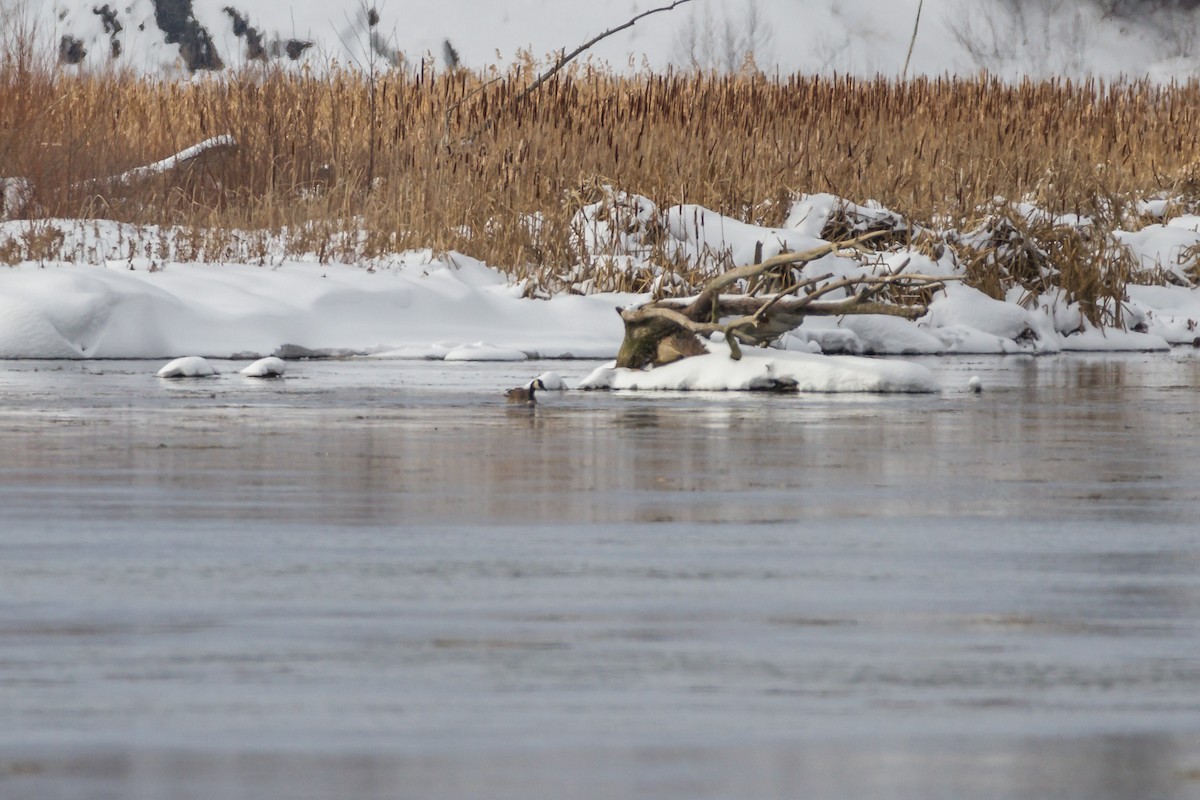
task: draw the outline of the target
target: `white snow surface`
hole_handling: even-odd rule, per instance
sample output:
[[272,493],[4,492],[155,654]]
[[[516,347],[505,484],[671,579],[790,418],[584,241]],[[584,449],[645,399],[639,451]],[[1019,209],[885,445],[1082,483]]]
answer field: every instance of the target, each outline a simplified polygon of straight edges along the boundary
[[[382,49],[401,52],[407,69],[419,69],[422,61],[445,67],[443,42],[449,40],[464,65],[475,67],[512,64],[524,52],[543,63],[640,13],[666,4],[664,0],[636,0],[618,5],[579,0],[506,0],[497,4],[470,0],[446,0],[433,4],[393,2],[334,4],[321,0],[192,0],[193,16],[208,32],[223,64],[235,68],[249,64],[245,42],[234,35],[234,21],[224,9],[231,6],[262,34],[265,47],[294,38],[313,42],[300,63],[317,68],[334,62],[350,66],[388,65],[382,56],[372,56],[364,10],[375,6],[381,19],[373,32]],[[907,74],[970,74],[985,69],[1003,77],[1066,75],[1130,76],[1163,81],[1192,76],[1198,68],[1194,12],[1150,2],[1123,15],[1098,2],[1009,2],[1005,0],[925,0]],[[742,67],[747,52],[762,71],[899,75],[904,71],[920,0],[694,0],[674,11],[652,15],[598,44],[585,55],[624,71],[699,66],[727,70]],[[112,65],[155,74],[183,75],[178,44],[169,44],[155,22],[155,0],[124,0],[109,5],[118,12],[121,32],[106,32],[94,0],[0,0],[0,10],[12,18],[23,8],[36,17],[48,51],[56,54],[63,35],[75,36],[85,47],[84,68]],[[113,40],[119,42],[119,55],[113,58]],[[274,62],[291,65],[285,56]]]
[[[399,256],[394,264],[370,268],[347,265],[287,261],[271,266],[207,263],[157,263],[144,259],[102,260],[100,264],[28,263],[0,270],[0,358],[156,358],[195,354],[224,358],[272,355],[288,345],[308,351],[462,360],[522,360],[526,358],[606,358],[614,355],[623,331],[614,307],[635,301],[634,296],[562,296],[547,300],[522,300],[503,274],[459,253],[439,261],[426,251]],[[0,239],[28,223],[0,222]],[[97,221],[93,226],[103,231],[115,225]]]
[[747,350],[740,360],[731,360],[727,345],[717,343],[707,355],[695,356],[649,370],[618,369],[611,363],[594,371],[580,383],[582,389],[705,391],[736,390],[740,391],[793,389],[803,392],[838,393],[846,392],[915,393],[937,392],[939,387],[930,370],[922,365],[896,360],[883,361],[852,356],[829,356],[778,350]]
[[[327,355],[467,361],[561,358],[612,359],[620,346],[624,330],[616,309],[645,302],[649,296],[563,293],[548,299],[531,299],[504,272],[461,254],[412,251],[358,265],[317,262],[316,257],[289,258],[275,253],[261,264],[172,261],[173,232],[93,220],[0,221],[0,242],[32,233],[60,241],[59,259],[0,267],[0,358],[60,359],[214,357],[244,359]],[[933,298],[927,314],[914,321],[887,315],[811,316],[769,352],[749,348],[741,363],[722,355],[705,356],[655,371],[655,377],[618,371],[594,375],[590,384],[624,388],[765,388],[775,382],[793,382],[806,391],[928,391],[926,376],[881,360],[823,361],[830,355],[1035,354],[1095,350],[1163,351],[1173,344],[1191,344],[1200,334],[1200,296],[1191,285],[1130,286],[1120,310],[1121,327],[1096,328],[1059,289],[1030,298],[1018,286],[1002,301],[953,280]],[[654,210],[670,221],[679,252],[698,258],[717,243],[741,264],[751,259],[756,241],[772,242],[766,256],[781,248],[807,248],[819,244],[817,219],[834,208],[824,197],[800,198],[785,229],[759,228],[694,207]],[[950,256],[935,262],[918,252],[899,251],[865,255],[852,251],[831,253],[804,266],[802,275],[858,276],[888,274],[902,267],[914,273],[952,275],[960,268]],[[1142,253],[1176,252],[1180,235],[1193,236],[1200,219],[1178,216],[1116,238],[1133,240]],[[630,262],[650,270],[633,225],[615,244]],[[1175,258],[1180,283],[1194,269]],[[855,207],[876,216],[881,211],[868,204]],[[654,208],[650,201],[640,197],[633,206]]]
[[189,378],[208,377],[216,375],[218,371],[205,358],[197,356],[187,356],[172,360],[157,371],[156,376],[162,378]]
[[280,358],[270,356],[255,361],[251,364],[239,370],[239,374],[249,377],[266,378],[282,377],[286,371],[286,363]]
[[523,361],[527,359],[526,353],[520,350],[494,346],[481,341],[473,343],[454,347],[442,357],[447,361]]
[[535,378],[535,380],[541,380],[545,391],[563,391],[568,388],[566,383],[563,378],[558,372],[552,371],[548,371],[542,373]]

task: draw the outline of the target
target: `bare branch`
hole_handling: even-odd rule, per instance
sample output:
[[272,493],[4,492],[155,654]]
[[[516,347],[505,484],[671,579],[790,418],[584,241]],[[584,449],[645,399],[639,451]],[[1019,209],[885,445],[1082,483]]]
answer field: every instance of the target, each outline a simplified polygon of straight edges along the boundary
[[675,0],[671,4],[639,13],[623,24],[605,31],[580,45],[568,55],[560,55],[553,66],[541,74],[533,83],[514,99],[513,104],[518,104],[538,89],[542,85],[571,61],[579,55],[604,39],[631,27],[643,18],[660,12],[669,11],[692,0]]
[[[769,318],[760,321],[758,327],[761,333],[771,333],[771,339],[799,325],[804,316],[840,316],[846,314],[878,314],[915,319],[924,315],[929,309],[924,305],[898,305],[884,302],[862,301],[856,294],[844,299],[806,303],[799,299],[779,301]],[[721,307],[723,312],[740,315],[741,319],[751,319],[761,301],[746,297],[722,299]]]
[[808,251],[783,253],[756,264],[748,265],[730,270],[716,277],[709,282],[691,304],[687,312],[690,317],[697,318],[704,315],[703,310],[710,307],[721,290],[742,280],[747,280],[758,276],[775,267],[786,265],[813,261],[840,249],[856,247],[870,240],[889,233],[889,231],[874,231],[844,242],[826,244]]
[[[642,19],[651,15],[666,11],[670,11],[680,5],[690,2],[692,0],[674,0],[670,4],[639,13],[621,25],[609,29],[581,44],[568,54],[561,53],[552,66],[541,74],[527,87],[509,102],[509,106],[516,107],[535,92],[552,77],[578,56],[601,41],[633,26]],[[447,110],[445,119],[446,139],[449,140],[449,125],[451,113],[461,104],[494,81],[490,81],[458,101]],[[489,119],[465,137],[465,141],[469,141],[494,123]]]
[[695,321],[676,309],[655,305],[651,305],[632,309],[621,310],[620,315],[626,323],[639,323],[657,319],[668,321],[692,332],[707,335],[723,331],[725,326],[718,323]]
[[913,30],[908,49],[902,70],[901,81],[906,79],[909,66],[919,29],[919,25],[923,4],[923,0],[919,0]]
[[[883,274],[850,276],[829,282],[833,274],[799,280],[766,299],[753,294],[723,295],[720,291],[741,280],[751,280],[781,265],[809,262],[842,248],[855,247],[891,231],[875,231],[842,243],[829,243],[805,252],[781,254],[756,264],[735,268],[708,281],[699,294],[692,298],[659,299],[637,308],[620,310],[626,333],[617,361],[619,366],[635,368],[664,363],[705,352],[697,337],[711,338],[716,332],[724,335],[734,361],[741,358],[741,344],[767,345],[800,325],[806,316],[839,316],[849,314],[877,314],[916,319],[928,312],[926,303],[877,301],[876,297],[890,286],[931,291],[944,288],[947,282],[965,279],[961,276],[938,276],[905,273],[912,259],[906,259]],[[846,291],[846,297],[835,300],[822,299],[837,291]]]

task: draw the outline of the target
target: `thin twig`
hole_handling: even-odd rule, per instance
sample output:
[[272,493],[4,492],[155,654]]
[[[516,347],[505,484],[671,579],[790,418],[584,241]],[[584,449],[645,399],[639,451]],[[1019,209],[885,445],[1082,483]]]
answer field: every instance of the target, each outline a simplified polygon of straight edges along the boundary
[[631,27],[644,18],[653,14],[671,10],[692,0],[675,0],[669,5],[663,6],[646,11],[636,15],[623,24],[608,30],[592,38],[579,46],[568,55],[560,55],[555,64],[543,73],[512,102],[515,106],[535,91],[550,78],[576,57],[602,40]]
[[914,26],[902,72],[901,81],[905,80],[907,75],[908,68],[913,51],[919,28],[919,23],[924,0],[919,0],[917,10]]
[[503,79],[503,76],[498,76],[473,89],[457,101],[450,105],[445,112],[444,123],[444,143],[449,143],[450,139],[450,125],[453,112],[459,108],[465,102],[477,94],[483,91],[493,84]]
[[[515,107],[535,92],[547,81],[578,56],[604,39],[633,26],[642,19],[651,15],[671,10],[692,0],[675,0],[669,4],[639,13],[621,25],[611,28],[581,44],[568,54],[560,54],[553,65],[535,79],[533,83],[515,97],[508,105]],[[493,120],[489,119],[484,122],[467,136],[463,141],[472,141],[481,131],[493,125]],[[446,127],[448,133],[450,112],[467,99],[469,95],[447,110]]]

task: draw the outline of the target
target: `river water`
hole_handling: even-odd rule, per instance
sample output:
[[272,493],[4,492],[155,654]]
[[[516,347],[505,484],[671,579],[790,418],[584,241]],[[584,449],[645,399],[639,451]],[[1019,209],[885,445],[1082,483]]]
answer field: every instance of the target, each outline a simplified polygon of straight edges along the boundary
[[[593,365],[338,361],[297,362],[279,382],[225,375],[211,380],[159,381],[150,362],[0,362],[0,798],[15,798],[754,798],[1200,798],[1200,359],[1191,350],[1169,354],[925,360],[946,390],[936,396],[549,393],[537,408],[507,407],[499,393],[549,367],[575,381]],[[983,394],[965,392],[968,376],[982,377]]]

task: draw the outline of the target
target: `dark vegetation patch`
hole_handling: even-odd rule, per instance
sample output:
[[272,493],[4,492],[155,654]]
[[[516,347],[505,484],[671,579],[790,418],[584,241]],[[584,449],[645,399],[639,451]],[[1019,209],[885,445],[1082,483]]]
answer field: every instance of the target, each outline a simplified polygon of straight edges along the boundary
[[70,35],[65,35],[60,39],[59,48],[59,63],[73,65],[81,63],[86,55],[87,51],[82,41]]
[[249,19],[230,6],[222,8],[232,21],[234,37],[245,40],[246,46],[246,55],[249,60],[268,61],[268,54],[263,45],[263,33],[249,23]]
[[443,40],[443,59],[447,69],[452,70],[459,68],[461,60],[460,55],[448,38]]
[[269,58],[279,58],[285,55],[292,60],[296,60],[313,45],[312,41],[291,38],[286,40],[275,39],[264,45],[264,34],[250,23],[248,16],[244,15],[232,6],[227,6],[222,9],[232,20],[232,31],[236,38],[245,39],[247,59],[266,62]]
[[280,48],[282,44],[283,52],[292,60],[296,60],[308,49],[313,46],[313,41],[299,40],[294,38],[283,42],[276,41],[272,43],[273,56],[278,57],[280,53]]
[[110,57],[114,59],[120,56],[123,48],[121,42],[116,36],[124,30],[124,28],[118,17],[118,13],[107,4],[100,7],[93,7],[91,12],[100,18],[104,31],[110,38]]
[[119,33],[123,30],[123,26],[119,20],[117,12],[107,4],[100,7],[93,7],[91,12],[101,18],[102,25],[106,34],[113,35]]
[[219,70],[224,66],[209,33],[194,17],[191,0],[154,0],[156,25],[166,34],[166,43],[180,45],[180,54],[189,70],[193,72],[201,70]]

